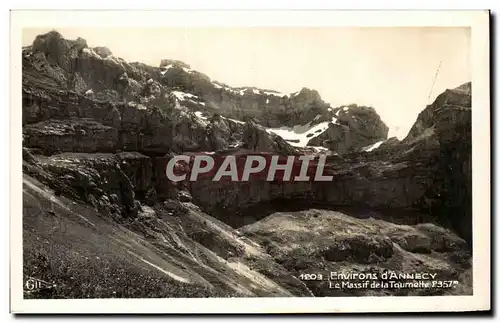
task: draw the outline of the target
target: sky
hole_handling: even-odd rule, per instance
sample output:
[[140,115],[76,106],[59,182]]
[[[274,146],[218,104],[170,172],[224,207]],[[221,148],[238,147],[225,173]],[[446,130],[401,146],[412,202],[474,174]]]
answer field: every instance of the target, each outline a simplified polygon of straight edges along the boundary
[[[174,59],[183,61],[212,79],[233,86],[252,86],[288,93],[295,92],[304,87],[317,90],[323,99],[334,107],[355,103],[374,107],[389,128],[389,136],[405,137],[421,111],[446,89],[456,87],[471,80],[470,45],[470,28],[463,27],[309,27],[219,27],[157,28],[61,28],[57,29],[65,38],[72,39],[79,37],[86,39],[89,46],[106,46],[117,56],[129,61],[138,61],[158,67],[161,59]],[[36,35],[49,32],[51,28],[23,29],[23,45],[31,45]]]

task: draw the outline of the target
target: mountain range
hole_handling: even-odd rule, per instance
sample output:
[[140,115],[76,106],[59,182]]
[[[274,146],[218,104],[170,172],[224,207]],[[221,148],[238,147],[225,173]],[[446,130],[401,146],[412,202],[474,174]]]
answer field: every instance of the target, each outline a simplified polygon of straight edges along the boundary
[[[24,297],[43,298],[271,296],[451,295],[472,294],[471,123],[471,82],[441,93],[434,102],[423,109],[404,140],[387,137],[389,130],[373,107],[350,105],[333,107],[323,101],[317,91],[307,88],[288,94],[252,87],[234,87],[212,80],[183,62],[165,58],[156,66],[122,60],[105,47],[89,47],[84,39],[69,40],[54,31],[36,37],[33,44],[22,49],[23,203],[24,275],[52,282],[52,287],[35,292],[27,291]],[[326,173],[333,176],[332,182],[270,182],[258,179],[247,182],[202,181],[173,183],[166,178],[165,166],[174,155],[189,153],[206,153],[220,156],[262,153],[285,155],[326,155]],[[331,289],[327,281],[306,280],[302,274],[339,272],[380,273],[388,270],[407,272],[435,272],[443,280],[459,280],[458,289]]]

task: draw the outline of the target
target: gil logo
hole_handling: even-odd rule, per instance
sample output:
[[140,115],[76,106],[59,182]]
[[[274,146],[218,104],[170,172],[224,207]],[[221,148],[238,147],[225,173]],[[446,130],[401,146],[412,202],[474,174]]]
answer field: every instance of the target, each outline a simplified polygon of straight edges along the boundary
[[28,292],[31,292],[36,291],[42,289],[48,289],[56,287],[56,285],[52,283],[47,282],[43,280],[32,277],[27,277],[27,279],[24,285],[24,290]]

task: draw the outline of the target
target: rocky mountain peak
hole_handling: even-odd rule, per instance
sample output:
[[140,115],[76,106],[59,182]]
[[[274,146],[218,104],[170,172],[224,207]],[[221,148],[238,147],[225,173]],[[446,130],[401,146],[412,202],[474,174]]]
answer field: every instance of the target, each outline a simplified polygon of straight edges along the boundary
[[94,47],[93,49],[101,58],[105,58],[112,55],[112,53],[110,49],[106,47],[102,46],[97,46],[99,47]]
[[453,89],[453,90],[457,91],[461,91],[470,94],[472,89],[471,82],[467,82]]
[[[322,146],[332,150],[336,153],[358,149],[386,139],[387,128],[373,108],[352,106],[333,108],[323,100],[317,90],[304,87],[299,91],[287,94],[272,90],[255,87],[234,87],[211,80],[208,76],[193,69],[187,63],[173,59],[162,59],[158,68],[141,63],[128,63],[124,60],[114,56],[109,48],[102,46],[89,48],[84,39],[66,40],[57,31],[36,37],[32,50],[33,55],[24,54],[26,62],[23,66],[27,73],[38,77],[26,78],[29,82],[46,84],[54,82],[63,87],[81,94],[92,100],[130,103],[139,110],[146,110],[156,107],[165,112],[173,108],[194,113],[196,119],[202,112],[208,116],[216,114],[238,124],[250,119],[270,130],[263,133],[268,136],[272,134],[282,136],[285,143],[299,148],[307,146]],[[201,125],[208,122],[200,118]],[[40,82],[41,74],[46,78]],[[214,147],[225,147],[215,143]]]
[[308,100],[311,101],[322,101],[321,97],[318,91],[304,87],[298,92],[294,93],[291,94],[291,98]]
[[[461,116],[470,112],[471,106],[471,82],[469,82],[452,89],[448,89],[439,95],[437,97],[434,102],[426,107],[418,116],[416,121],[403,141],[404,142],[412,142],[426,136],[434,135],[435,131],[439,131],[440,127],[446,127],[448,123],[455,125],[461,121]],[[451,120],[446,120],[442,123],[436,123],[439,115],[443,115],[447,111],[452,111],[450,116]]]
[[46,34],[38,35],[33,42],[32,47],[32,51],[35,53],[44,53],[48,61],[61,67],[67,71],[72,71],[72,62],[80,53],[84,48],[88,48],[86,40],[82,38],[79,38],[75,40],[70,40],[64,39],[60,33],[56,31],[51,31]]

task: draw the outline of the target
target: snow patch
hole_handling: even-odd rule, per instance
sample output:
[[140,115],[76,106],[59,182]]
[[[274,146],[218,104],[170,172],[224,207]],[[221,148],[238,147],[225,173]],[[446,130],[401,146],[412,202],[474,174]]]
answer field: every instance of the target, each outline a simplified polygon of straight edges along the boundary
[[137,109],[138,110],[147,110],[147,107],[144,105],[139,103],[133,102],[135,101],[132,101],[128,102],[128,104],[130,107],[133,107]]
[[160,68],[163,70],[159,72],[163,75],[169,70],[169,69],[173,67],[173,64],[169,64],[171,65],[168,65],[164,67]]
[[318,153],[324,153],[329,151],[329,149],[321,146],[307,146],[307,148],[309,148],[313,150]]
[[266,104],[269,104],[269,99],[267,97],[266,101]]
[[263,93],[267,95],[277,96],[278,97],[282,97],[286,95],[287,94],[273,91],[264,91]]
[[89,48],[84,48],[82,51],[92,56],[94,56],[94,57],[102,60],[102,57],[96,53],[93,49]]
[[292,128],[287,127],[275,128],[270,128],[266,129],[267,132],[275,134],[281,137],[285,140],[291,145],[297,147],[306,147],[308,142],[312,139],[318,136],[328,129],[329,122],[327,121],[311,126],[310,123],[302,126],[296,126]]
[[176,97],[178,99],[182,101],[187,100],[189,98],[193,98],[195,99],[199,98],[197,96],[192,94],[179,91],[172,91],[172,95],[173,93]]
[[199,102],[192,99],[188,99],[186,100],[194,104],[198,104],[204,106],[205,106],[205,103],[203,102]]
[[376,143],[371,145],[364,148],[363,147],[363,151],[369,152],[374,150],[378,148],[379,148],[379,146],[386,140],[381,140],[383,141],[376,142]]
[[203,113],[200,111],[196,111],[195,114],[197,117],[203,120],[207,120],[208,118],[202,115]]
[[[234,88],[230,87],[224,84],[220,84],[218,83],[212,82],[213,86],[219,89],[223,89],[229,92],[243,96],[248,91],[252,91],[253,94],[262,95],[269,95],[278,97],[282,97],[286,95],[288,95],[287,94],[271,90],[263,90],[255,88],[240,88],[242,87]],[[298,92],[294,94],[295,95],[299,94],[298,93]],[[265,102],[268,103],[268,101]]]
[[225,117],[221,117],[224,119],[232,121],[239,124],[244,124],[246,123],[239,120],[229,118]]

